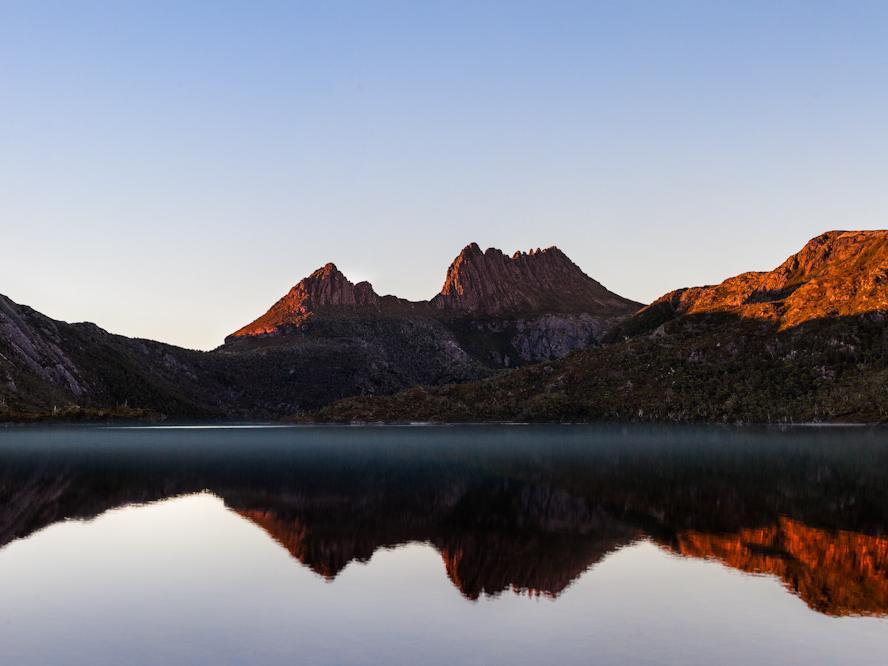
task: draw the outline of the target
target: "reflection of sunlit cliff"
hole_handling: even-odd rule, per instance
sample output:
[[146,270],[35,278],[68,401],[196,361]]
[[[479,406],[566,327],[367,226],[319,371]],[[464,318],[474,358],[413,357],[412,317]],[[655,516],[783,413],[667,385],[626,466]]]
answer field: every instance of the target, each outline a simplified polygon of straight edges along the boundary
[[733,568],[752,573],[772,574],[778,576],[789,590],[801,597],[812,609],[831,615],[884,615],[888,609],[888,538],[843,531],[831,531],[809,527],[794,520],[783,518],[774,526],[742,530],[736,534],[716,535],[690,531],[680,533],[669,549],[684,556],[716,559]]
[[[112,508],[199,492],[213,492],[230,509],[261,528],[297,560],[330,581],[352,561],[367,562],[376,550],[408,543],[430,543],[444,559],[442,570],[466,598],[475,599],[507,591],[556,597],[605,555],[644,537],[682,556],[716,559],[743,572],[773,574],[816,611],[834,615],[888,615],[888,451],[882,433],[804,431],[595,429],[590,431],[502,429],[498,446],[485,444],[474,430],[428,430],[417,447],[410,429],[333,431],[295,447],[287,432],[264,434],[273,445],[219,446],[192,433],[168,440],[132,434],[123,448],[119,433],[108,431],[107,450],[81,451],[67,445],[65,432],[49,448],[40,448],[47,434],[38,432],[17,454],[0,461],[0,547],[62,520],[93,518]],[[573,431],[583,438],[558,444]]]
[[[298,502],[267,508],[262,499],[239,496],[226,496],[226,503],[241,516],[258,525],[300,562],[330,581],[353,560],[368,561],[376,549],[412,542],[428,542],[441,553],[447,575],[457,589],[469,600],[506,591],[555,597],[603,556],[640,537],[639,530],[590,505],[587,500],[550,485],[498,480],[468,492],[461,485],[447,486],[452,492],[434,492],[421,499],[415,494],[390,503],[384,494],[364,496],[355,503],[311,505],[303,495]],[[366,515],[361,514],[357,506],[376,508]]]
[[[457,589],[468,599],[476,599],[483,595],[496,595],[504,591],[556,597],[583,573],[609,553],[631,542],[636,535],[625,528],[594,535],[529,533],[521,534],[499,533],[451,533],[444,537],[433,537],[432,544],[441,553],[447,575]],[[272,511],[238,509],[238,514],[260,527],[298,561],[331,582],[352,561],[368,562],[377,548],[390,547],[410,541],[424,541],[422,532],[400,538],[385,532],[358,534],[345,531],[329,532],[322,524],[316,532],[299,517],[284,517]]]
[[[575,580],[607,554],[636,541],[643,533],[628,525],[613,522],[592,533],[570,532],[559,533],[458,530],[448,529],[444,535],[430,535],[424,529],[412,534],[410,530],[357,533],[329,530],[322,524],[313,529],[297,517],[283,517],[267,510],[237,510],[240,515],[260,526],[296,559],[330,581],[352,561],[368,561],[376,549],[410,541],[428,541],[440,551],[448,578],[468,600],[509,591],[556,598]],[[745,529],[729,535],[685,530],[661,545],[670,551],[686,557],[714,559],[743,572],[779,576],[785,587],[816,611],[835,616],[852,615],[884,615],[888,610],[888,538],[845,531],[833,531],[810,527],[798,521],[782,518],[773,526]]]

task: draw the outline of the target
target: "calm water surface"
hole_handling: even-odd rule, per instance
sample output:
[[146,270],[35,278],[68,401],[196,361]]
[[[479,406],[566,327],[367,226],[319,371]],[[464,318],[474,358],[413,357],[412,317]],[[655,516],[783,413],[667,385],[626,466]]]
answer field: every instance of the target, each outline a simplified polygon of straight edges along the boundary
[[428,428],[142,429],[0,429],[0,664],[713,664],[885,664],[888,648],[888,439],[884,430],[863,428],[805,429],[491,426]]

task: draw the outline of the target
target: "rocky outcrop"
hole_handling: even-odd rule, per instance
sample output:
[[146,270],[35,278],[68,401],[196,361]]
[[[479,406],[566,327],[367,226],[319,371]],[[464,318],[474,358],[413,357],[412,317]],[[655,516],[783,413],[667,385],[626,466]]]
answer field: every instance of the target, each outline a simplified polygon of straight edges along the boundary
[[534,362],[561,358],[575,350],[595,346],[610,327],[619,318],[604,318],[584,313],[572,315],[550,315],[528,320],[520,319],[515,322],[511,343],[522,362]]
[[477,244],[473,243],[464,248],[448,269],[444,285],[441,291],[431,302],[436,309],[477,315],[583,313],[613,316],[630,314],[638,310],[641,305],[610,292],[599,283],[588,276],[557,247],[519,252],[510,257],[494,247],[482,252]]
[[463,316],[447,320],[449,327],[455,331],[459,340],[469,353],[491,366],[508,368],[536,362],[561,358],[575,350],[596,346],[610,328],[621,320],[587,314],[553,314],[532,318],[500,318]]

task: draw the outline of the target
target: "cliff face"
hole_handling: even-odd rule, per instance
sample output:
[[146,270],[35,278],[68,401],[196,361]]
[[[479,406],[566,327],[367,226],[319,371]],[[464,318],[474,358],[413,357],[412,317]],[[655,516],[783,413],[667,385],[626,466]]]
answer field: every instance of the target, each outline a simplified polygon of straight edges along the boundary
[[611,292],[588,276],[557,247],[515,253],[511,258],[493,247],[482,252],[477,244],[473,243],[464,248],[448,269],[444,285],[441,291],[431,302],[436,309],[484,315],[578,313],[597,314],[611,317],[632,314],[642,306]]

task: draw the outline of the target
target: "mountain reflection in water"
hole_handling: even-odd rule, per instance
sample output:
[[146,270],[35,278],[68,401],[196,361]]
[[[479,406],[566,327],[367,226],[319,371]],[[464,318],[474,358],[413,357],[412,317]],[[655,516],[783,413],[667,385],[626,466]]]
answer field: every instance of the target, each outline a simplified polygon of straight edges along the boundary
[[217,495],[231,510],[260,527],[302,564],[331,581],[352,561],[368,561],[377,549],[413,542],[430,543],[440,552],[447,576],[468,600],[509,591],[555,597],[607,554],[643,539],[683,557],[714,559],[743,572],[774,575],[813,610],[830,615],[888,615],[888,448],[879,429],[791,429],[551,427],[371,428],[302,428],[269,430],[9,429],[0,431],[0,547],[65,519],[90,519],[110,509],[204,491]]

